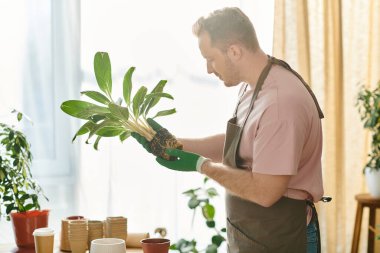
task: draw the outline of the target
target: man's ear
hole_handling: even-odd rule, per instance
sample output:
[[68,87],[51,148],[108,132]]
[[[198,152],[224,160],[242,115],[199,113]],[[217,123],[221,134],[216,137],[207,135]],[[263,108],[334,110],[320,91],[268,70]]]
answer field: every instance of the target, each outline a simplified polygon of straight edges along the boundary
[[227,52],[227,54],[231,60],[235,61],[238,60],[242,57],[243,52],[241,46],[240,46],[237,44],[232,44],[228,47]]

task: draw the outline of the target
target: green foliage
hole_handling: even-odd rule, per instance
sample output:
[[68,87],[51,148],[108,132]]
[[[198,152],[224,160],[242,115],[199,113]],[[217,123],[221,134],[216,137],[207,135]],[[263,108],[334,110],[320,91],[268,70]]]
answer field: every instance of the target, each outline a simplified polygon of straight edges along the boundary
[[[94,135],[98,137],[94,144],[94,148],[97,149],[100,139],[104,137],[113,137],[118,136],[121,141],[126,140],[133,131],[143,136],[148,140],[151,140],[156,132],[149,126],[146,120],[149,112],[153,107],[157,105],[161,98],[174,99],[171,95],[162,91],[167,82],[166,80],[160,80],[153,90],[149,93],[147,87],[141,86],[132,98],[132,90],[133,86],[132,77],[136,67],[129,68],[124,77],[123,84],[123,98],[114,101],[112,97],[112,86],[111,63],[108,53],[104,52],[96,52],[94,59],[94,71],[98,86],[101,91],[84,91],[80,93],[100,104],[101,105],[79,100],[69,100],[62,103],[61,107],[62,111],[72,116],[86,121],[73,137],[73,142],[77,136],[83,135],[88,133],[87,144]],[[164,116],[172,114],[176,112],[175,108],[159,111],[152,118]]]
[[372,136],[371,147],[371,152],[367,155],[369,156],[369,160],[363,169],[368,168],[377,170],[380,169],[380,81],[379,81],[376,88],[372,90],[368,89],[363,86],[360,89],[358,93],[356,107],[357,105],[363,124],[364,128],[369,130]]
[[[39,210],[40,206],[38,199],[39,194],[43,196],[47,199],[44,195],[41,188],[33,178],[30,169],[32,161],[31,147],[30,146],[25,135],[14,127],[0,122],[0,205],[0,216],[6,217],[7,221],[10,219],[9,215],[11,211],[23,212],[34,209]],[[23,118],[23,114],[14,110],[13,112],[17,112],[17,118],[19,122]]]
[[201,212],[205,221],[206,226],[214,231],[216,233],[211,237],[210,244],[205,248],[207,249],[199,250],[197,247],[197,243],[195,239],[189,240],[184,239],[180,239],[176,244],[171,245],[170,249],[179,251],[181,253],[195,253],[203,251],[207,253],[217,253],[218,249],[224,241],[226,241],[224,234],[226,233],[226,228],[221,228],[219,231],[216,227],[216,224],[214,219],[215,215],[215,207],[211,203],[211,199],[219,195],[214,187],[207,187],[208,178],[205,177],[203,186],[198,188],[186,190],[183,194],[190,198],[188,202],[188,206],[195,214],[198,209]]

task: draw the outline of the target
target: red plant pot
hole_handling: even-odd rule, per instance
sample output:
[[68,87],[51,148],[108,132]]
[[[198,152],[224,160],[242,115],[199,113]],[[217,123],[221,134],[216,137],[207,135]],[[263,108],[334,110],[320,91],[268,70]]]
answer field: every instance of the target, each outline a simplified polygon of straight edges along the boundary
[[169,239],[161,238],[148,238],[140,241],[144,253],[169,253],[170,241]]
[[33,211],[19,212],[11,213],[11,218],[13,225],[13,229],[15,237],[16,245],[22,248],[34,248],[34,242],[33,231],[37,228],[48,227],[48,220],[49,210],[31,210]]

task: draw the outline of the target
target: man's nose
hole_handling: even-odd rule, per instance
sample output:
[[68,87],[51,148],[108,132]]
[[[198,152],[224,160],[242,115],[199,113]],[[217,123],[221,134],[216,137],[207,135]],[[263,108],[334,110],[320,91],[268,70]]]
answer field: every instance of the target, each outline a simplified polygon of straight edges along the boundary
[[214,73],[214,71],[210,63],[207,63],[207,70],[208,74],[210,74]]

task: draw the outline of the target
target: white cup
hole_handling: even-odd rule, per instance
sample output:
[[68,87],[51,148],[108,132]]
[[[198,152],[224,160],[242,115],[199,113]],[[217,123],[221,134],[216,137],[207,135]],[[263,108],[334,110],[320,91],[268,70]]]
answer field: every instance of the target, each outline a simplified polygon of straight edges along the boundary
[[102,238],[100,239],[96,239],[91,241],[91,245],[90,250],[91,253],[125,253],[126,249],[125,240],[120,239],[116,238]]

